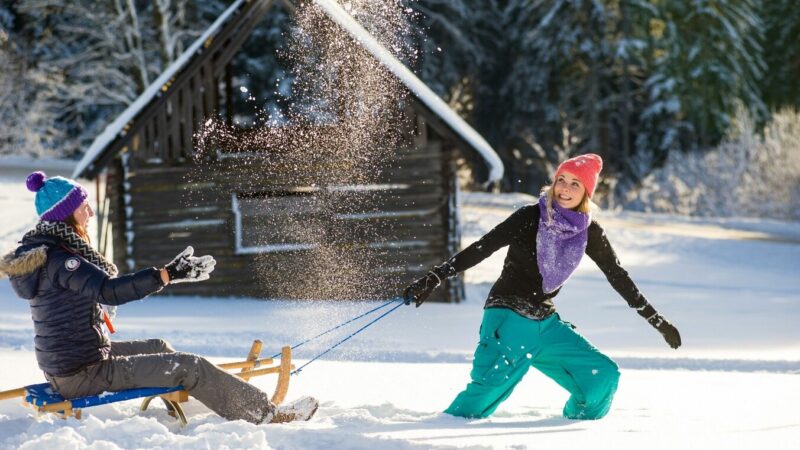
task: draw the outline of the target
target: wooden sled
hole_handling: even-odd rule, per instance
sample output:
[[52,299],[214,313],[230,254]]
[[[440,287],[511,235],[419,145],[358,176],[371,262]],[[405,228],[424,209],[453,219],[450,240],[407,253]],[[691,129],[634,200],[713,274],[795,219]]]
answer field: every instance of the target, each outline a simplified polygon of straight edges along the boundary
[[[69,417],[81,418],[81,409],[138,398],[144,398],[139,411],[145,411],[154,398],[161,398],[165,404],[170,415],[177,418],[184,427],[188,422],[180,404],[188,401],[189,393],[180,386],[165,388],[139,388],[113,392],[105,392],[97,395],[66,400],[52,389],[49,383],[40,383],[16,389],[0,392],[0,400],[22,397],[24,405],[32,408],[39,413],[54,413],[65,419]],[[217,366],[226,370],[241,370],[234,374],[248,381],[252,377],[275,373],[279,374],[278,379],[271,401],[276,404],[282,403],[288,391],[290,375],[294,367],[291,363],[291,347],[282,347],[280,362],[275,365],[272,358],[259,359],[262,346],[261,340],[255,340],[245,361],[220,364]]]

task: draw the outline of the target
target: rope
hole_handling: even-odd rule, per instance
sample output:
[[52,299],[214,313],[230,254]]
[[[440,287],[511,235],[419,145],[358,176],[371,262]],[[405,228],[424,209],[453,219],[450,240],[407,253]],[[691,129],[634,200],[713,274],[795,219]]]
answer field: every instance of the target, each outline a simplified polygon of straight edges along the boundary
[[[300,367],[293,371],[291,375],[298,374],[300,371],[313,362],[326,354],[353,337],[363,331],[368,327],[380,320],[406,303],[400,298],[400,303],[357,330],[338,342],[321,353],[315,356]],[[394,299],[387,303],[373,310],[374,311],[398,300]],[[359,316],[362,317],[368,313],[366,313]]]
[[[395,298],[379,306],[359,315],[340,324],[317,335],[292,346],[291,349],[293,350],[307,343],[325,335],[361,318],[387,306],[393,303],[399,299]],[[271,356],[271,358],[275,358],[281,355],[281,351]]]

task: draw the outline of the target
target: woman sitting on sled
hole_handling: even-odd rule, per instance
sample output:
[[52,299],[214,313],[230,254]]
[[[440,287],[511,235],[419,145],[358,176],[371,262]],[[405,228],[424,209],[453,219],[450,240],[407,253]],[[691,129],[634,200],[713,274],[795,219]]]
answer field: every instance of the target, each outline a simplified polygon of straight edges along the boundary
[[69,399],[134,388],[183,386],[189,393],[219,415],[230,420],[241,419],[255,424],[310,419],[319,404],[314,398],[306,397],[287,405],[276,406],[270,402],[268,395],[252,385],[224,371],[200,356],[175,351],[163,340],[111,342],[103,327],[105,312],[101,305],[115,306],[143,298],[162,289],[169,284],[207,280],[216,263],[212,256],[195,257],[190,246],[162,268],[149,268],[118,277],[117,267],[92,247],[87,230],[89,219],[95,214],[87,201],[87,191],[74,181],[60,177],[47,178],[43,172],[34,172],[27,177],[27,188],[36,193],[35,206],[40,219],[35,228],[24,235],[18,248],[0,261],[0,275],[7,274],[16,293],[30,303],[35,335],[35,351],[38,364],[55,391]]
[[570,323],[563,321],[555,311],[553,299],[576,268],[585,252],[599,267],[613,287],[639,315],[660,332],[670,347],[679,348],[681,341],[678,330],[658,313],[640,292],[619,262],[601,226],[591,218],[591,199],[603,164],[599,155],[587,154],[564,161],[555,172],[554,185],[545,188],[537,204],[522,207],[480,239],[409,286],[404,294],[407,301],[415,300],[418,307],[443,280],[476,265],[502,247],[509,247],[501,275],[492,288],[486,302],[471,374],[471,381],[445,412],[453,415],[474,418],[488,417],[510,394],[532,365],[571,393],[563,411],[563,416],[573,419],[599,419],[608,413],[618,383],[619,373],[617,365],[579,334]]

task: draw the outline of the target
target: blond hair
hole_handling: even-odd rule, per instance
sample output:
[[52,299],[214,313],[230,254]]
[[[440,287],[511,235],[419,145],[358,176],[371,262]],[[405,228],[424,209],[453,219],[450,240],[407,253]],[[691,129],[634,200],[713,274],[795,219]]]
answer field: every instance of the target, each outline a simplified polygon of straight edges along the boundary
[[[552,221],[553,213],[553,209],[552,205],[555,197],[554,185],[549,185],[544,187],[543,187],[541,192],[546,195],[546,203],[547,219],[548,223]],[[593,203],[591,199],[588,195],[588,191],[585,191],[581,202],[573,210],[586,214],[590,214],[593,210],[600,209],[597,205]]]

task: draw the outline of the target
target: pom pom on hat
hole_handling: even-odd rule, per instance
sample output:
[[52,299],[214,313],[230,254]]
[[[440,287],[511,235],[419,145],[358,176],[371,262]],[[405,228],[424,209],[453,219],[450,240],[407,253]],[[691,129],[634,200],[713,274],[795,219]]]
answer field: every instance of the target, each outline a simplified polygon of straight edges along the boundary
[[27,176],[26,181],[26,185],[28,190],[32,192],[37,192],[43,187],[46,176],[44,172],[40,171],[35,171]]
[[584,186],[590,199],[594,192],[603,164],[602,158],[598,155],[589,153],[571,158],[561,163],[558,168],[555,175],[554,180],[557,180],[559,175],[563,172],[569,172],[576,176]]
[[48,177],[41,171],[37,171],[28,175],[26,179],[26,185],[29,190],[36,193],[35,198],[36,211],[42,220],[49,221],[64,221],[73,214],[76,209],[81,206],[88,197],[87,191],[75,181],[60,176]]

